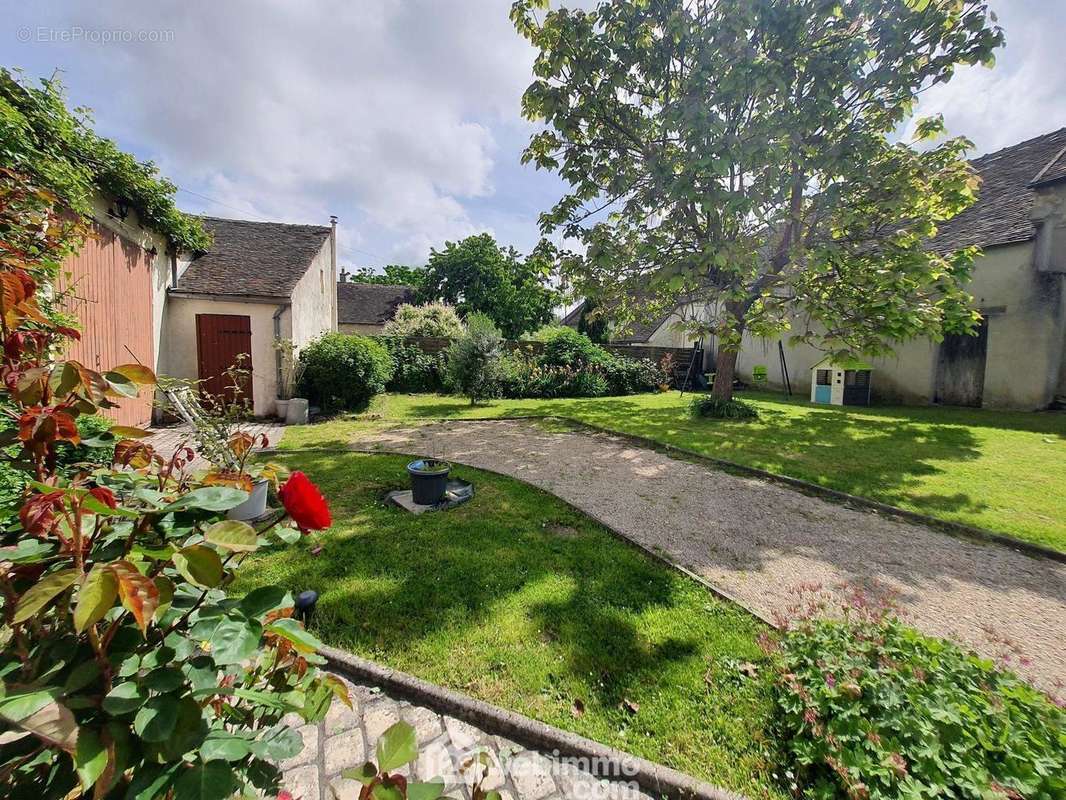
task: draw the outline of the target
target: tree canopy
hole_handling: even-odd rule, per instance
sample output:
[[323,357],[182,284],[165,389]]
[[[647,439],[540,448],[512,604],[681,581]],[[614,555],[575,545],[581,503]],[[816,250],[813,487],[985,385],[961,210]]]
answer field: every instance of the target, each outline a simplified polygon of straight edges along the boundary
[[389,264],[384,267],[381,272],[375,272],[372,267],[357,267],[354,272],[342,269],[341,276],[341,282],[384,285],[405,285],[417,288],[421,286],[425,276],[425,268],[421,267],[395,264]]
[[540,220],[543,234],[559,231],[584,243],[584,254],[568,253],[561,266],[576,290],[609,306],[622,325],[689,299],[700,313],[684,323],[693,333],[714,335],[719,348],[715,393],[728,398],[742,335],[772,336],[785,333],[833,352],[885,353],[896,340],[970,329],[978,318],[964,289],[976,251],[942,252],[928,243],[940,224],[974,202],[977,180],[963,156],[970,144],[963,138],[944,138],[941,119],[920,120],[914,143],[896,140],[924,87],[949,80],[958,64],[989,63],[1003,36],[979,0],[613,0],[589,12],[561,9],[537,17],[547,0],[518,0],[511,11],[516,28],[538,49],[533,82],[522,97],[525,116],[547,124],[531,138],[523,160],[559,173],[571,188]]
[[487,315],[506,337],[516,339],[524,333],[535,330],[552,319],[554,307],[560,297],[550,284],[552,262],[544,246],[540,247],[524,260],[513,247],[501,248],[490,234],[484,233],[469,237],[457,243],[447,242],[443,250],[433,250],[426,268],[425,279],[418,292],[419,302],[441,301],[453,306],[465,317],[477,312]]

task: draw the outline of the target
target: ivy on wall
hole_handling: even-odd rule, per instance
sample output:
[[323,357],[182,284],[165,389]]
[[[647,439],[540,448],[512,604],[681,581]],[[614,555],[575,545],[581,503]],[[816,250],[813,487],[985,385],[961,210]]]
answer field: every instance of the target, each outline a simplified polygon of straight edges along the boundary
[[87,108],[67,109],[62,83],[55,79],[43,79],[36,85],[23,80],[18,74],[0,66],[0,163],[10,168],[33,175],[76,212],[89,215],[93,195],[98,192],[124,200],[135,210],[142,223],[167,237],[179,250],[202,251],[210,247],[210,236],[195,218],[181,212],[174,203],[175,185],[159,175],[158,168],[150,161],[140,161],[119,149],[114,142],[95,134]]

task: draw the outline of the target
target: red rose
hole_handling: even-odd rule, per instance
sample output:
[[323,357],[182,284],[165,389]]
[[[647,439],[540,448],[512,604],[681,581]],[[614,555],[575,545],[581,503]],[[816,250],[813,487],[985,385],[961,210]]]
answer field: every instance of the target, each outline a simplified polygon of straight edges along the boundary
[[89,490],[89,494],[101,503],[111,509],[116,509],[118,505],[114,493],[109,489],[105,487],[96,487]]
[[332,523],[331,515],[327,503],[316,486],[301,471],[294,471],[278,493],[286,511],[300,529],[305,533],[312,530],[323,530],[329,528]]

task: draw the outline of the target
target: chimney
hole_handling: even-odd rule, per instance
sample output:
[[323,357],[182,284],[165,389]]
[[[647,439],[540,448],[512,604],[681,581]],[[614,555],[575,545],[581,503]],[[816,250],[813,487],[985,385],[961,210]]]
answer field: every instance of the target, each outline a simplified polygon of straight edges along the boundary
[[331,229],[331,331],[338,332],[337,266],[337,242],[336,238],[338,217],[332,214],[330,218]]

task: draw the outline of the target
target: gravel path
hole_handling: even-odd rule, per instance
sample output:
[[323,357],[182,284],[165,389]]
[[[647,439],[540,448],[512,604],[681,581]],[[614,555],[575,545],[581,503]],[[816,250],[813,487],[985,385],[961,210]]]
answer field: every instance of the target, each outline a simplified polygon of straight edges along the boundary
[[895,588],[908,621],[928,633],[956,639],[993,658],[1004,649],[988,636],[1013,642],[1032,662],[1015,668],[1046,689],[1066,681],[1066,564],[1027,556],[1000,545],[978,543],[874,513],[846,508],[766,481],[732,475],[645,449],[606,434],[552,433],[530,421],[446,422],[369,434],[353,442],[353,447],[427,455],[501,472],[550,491],[632,539],[690,569],[766,618],[795,600],[789,590],[803,582],[834,586],[846,581]]

